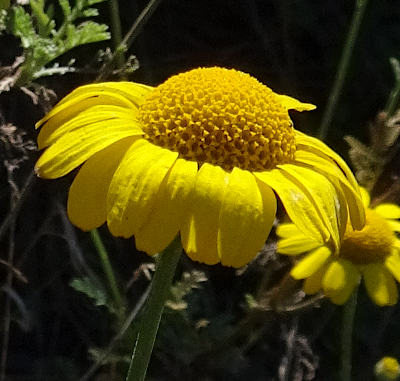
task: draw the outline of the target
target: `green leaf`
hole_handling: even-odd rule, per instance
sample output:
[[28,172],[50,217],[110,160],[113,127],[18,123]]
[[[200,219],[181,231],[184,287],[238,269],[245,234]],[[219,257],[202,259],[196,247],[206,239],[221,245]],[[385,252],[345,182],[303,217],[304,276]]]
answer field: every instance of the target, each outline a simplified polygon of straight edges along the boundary
[[88,277],[82,278],[76,278],[71,281],[70,286],[74,288],[75,290],[80,292],[84,294],[93,300],[96,306],[108,306],[108,297],[104,289],[99,282],[97,282],[92,279]]
[[49,16],[45,13],[44,8],[44,4],[43,0],[30,0],[29,4],[31,8],[33,16],[35,17],[36,24],[38,28],[39,34],[40,36],[45,37],[49,35],[52,30],[55,26],[55,22],[49,18]]
[[100,3],[105,1],[107,0],[87,0],[87,5],[89,6]]
[[[50,4],[45,12],[45,0],[32,0],[28,3],[32,12],[27,13],[22,6],[12,6],[8,12],[7,21],[7,28],[9,32],[20,39],[23,50],[24,62],[21,67],[21,74],[18,79],[17,87],[29,84],[32,80],[41,76],[46,72],[46,66],[57,58],[75,47],[89,43],[106,40],[110,38],[107,25],[97,23],[93,21],[84,21],[76,26],[76,19],[98,16],[98,10],[90,6],[105,0],[76,0],[73,8],[68,0],[58,0],[64,16],[60,28],[56,30],[56,23],[53,18],[54,10],[54,4]],[[3,16],[6,11],[0,9],[0,33],[2,29]],[[51,70],[47,73],[57,72]]]
[[67,31],[66,46],[70,49],[77,46],[89,43],[94,42],[102,41],[110,38],[110,34],[107,32],[108,26],[104,24],[100,24],[90,21],[88,21],[81,24],[77,27],[70,25],[67,27]]
[[65,18],[69,18],[71,14],[72,13],[70,4],[68,0],[59,0],[60,7],[61,7]]
[[9,20],[9,24],[8,28],[10,32],[21,39],[21,43],[22,47],[26,49],[32,47],[35,43],[37,35],[33,26],[32,20],[30,15],[25,12],[24,8],[20,6],[16,6],[11,8]]
[[89,8],[85,9],[82,13],[83,17],[94,17],[99,15],[99,13],[97,9],[95,8]]

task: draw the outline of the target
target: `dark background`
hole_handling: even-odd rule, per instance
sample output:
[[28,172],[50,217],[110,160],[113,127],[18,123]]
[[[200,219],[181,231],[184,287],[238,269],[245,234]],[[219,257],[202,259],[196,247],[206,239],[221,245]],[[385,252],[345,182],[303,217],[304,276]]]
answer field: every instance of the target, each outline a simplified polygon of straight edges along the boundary
[[[296,128],[316,136],[332,84],[353,11],[353,1],[257,0],[163,0],[128,51],[139,59],[140,67],[129,79],[155,86],[174,74],[201,66],[222,66],[248,72],[274,90],[317,105],[317,111],[293,115]],[[18,216],[15,238],[15,265],[29,281],[14,280],[16,302],[12,304],[12,318],[8,359],[8,380],[78,380],[91,364],[87,348],[106,346],[115,332],[115,322],[103,308],[94,307],[86,296],[78,293],[69,286],[71,279],[85,275],[89,270],[103,276],[95,251],[87,235],[69,226],[63,218],[69,177],[55,181],[35,180]],[[205,359],[190,356],[206,341],[217,341],[235,327],[244,315],[244,295],[255,291],[263,272],[255,263],[244,275],[238,276],[232,268],[199,266],[183,257],[180,270],[201,269],[209,278],[209,283],[191,296],[187,316],[166,315],[151,367],[149,380],[333,380],[337,376],[341,309],[326,302],[296,315],[270,315],[265,317],[267,328],[249,350],[240,353],[240,343],[226,350],[225,356],[214,354]],[[368,144],[368,124],[384,106],[395,81],[388,58],[400,56],[400,3],[395,0],[369,1],[344,87],[327,140],[329,145],[346,157],[348,148],[342,137],[351,134]],[[400,356],[399,308],[376,308],[361,292],[355,327],[354,375],[356,380],[371,380],[374,363],[385,354]],[[28,96],[18,90],[0,94],[0,109],[3,123],[12,123],[26,132],[28,138],[35,138],[34,124],[42,115],[41,108],[32,104]],[[134,250],[134,241],[111,238],[106,228],[100,229],[122,288],[127,284],[140,264],[150,261],[147,256]],[[42,79],[40,83],[54,90],[60,98],[79,85],[93,81],[97,73],[86,71],[80,73]],[[296,359],[312,362],[316,375],[298,370],[308,368],[294,363],[286,378],[278,375],[288,351],[290,331],[295,334]],[[122,31],[127,31],[147,2],[143,1],[120,0]],[[66,63],[72,57],[77,58],[77,66],[86,67],[100,47],[105,48],[109,42],[76,49],[59,60]],[[3,167],[0,171],[0,222],[8,214],[11,190]],[[8,36],[1,36],[0,64],[9,64],[18,52],[18,41]],[[29,158],[14,175],[17,185],[22,186],[38,155],[31,151]],[[212,322],[205,333],[189,340],[191,322],[204,316]],[[126,293],[130,308],[134,306],[147,283],[143,276]],[[105,380],[123,380],[125,365],[118,362],[112,379],[107,365],[102,372]],[[0,242],[0,258],[6,258],[10,243],[6,234]],[[108,23],[108,3],[99,4],[101,22]],[[129,343],[118,352],[129,356]],[[5,279],[5,270],[0,267],[0,283]],[[276,265],[283,274],[286,264]],[[92,380],[101,380],[98,373]]]

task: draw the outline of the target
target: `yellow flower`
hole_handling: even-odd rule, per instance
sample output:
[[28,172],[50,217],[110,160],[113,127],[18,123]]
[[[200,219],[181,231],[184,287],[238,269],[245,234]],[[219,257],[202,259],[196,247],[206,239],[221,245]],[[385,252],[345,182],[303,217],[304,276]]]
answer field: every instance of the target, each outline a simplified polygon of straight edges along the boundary
[[396,358],[386,356],[376,363],[375,368],[375,374],[379,380],[386,381],[394,381],[399,379],[400,375],[400,366]]
[[156,88],[129,82],[107,82],[80,87],[64,98],[36,126],[42,127],[38,139],[39,149],[47,148],[36,164],[37,175],[47,178],[58,178],[82,165],[70,188],[67,213],[74,224],[84,230],[90,230],[107,222],[110,231],[114,236],[130,237],[134,235],[137,248],[151,254],[163,250],[179,231],[185,251],[192,259],[209,264],[221,263],[228,266],[240,267],[248,263],[262,247],[271,229],[276,213],[276,192],[292,220],[321,244],[332,238],[337,243],[346,224],[348,207],[353,226],[359,230],[364,225],[364,210],[354,177],[342,159],[324,144],[293,129],[288,109],[311,110],[314,106],[274,92],[247,74],[234,70],[215,67],[195,69],[172,77]]
[[368,296],[379,306],[394,305],[398,299],[398,291],[395,279],[400,282],[400,242],[395,233],[400,231],[400,222],[395,220],[400,219],[400,207],[393,204],[381,204],[372,209],[368,208],[370,203],[370,197],[365,189],[361,188],[362,197],[366,211],[366,224],[362,230],[356,231],[348,224],[339,249],[335,250],[327,245],[321,245],[318,241],[306,236],[293,223],[285,223],[277,227],[277,235],[282,238],[278,241],[277,250],[280,254],[295,255],[307,253],[291,270],[291,275],[296,279],[305,279],[303,286],[304,290],[307,294],[314,294],[322,290],[336,304],[344,304],[363,277]]

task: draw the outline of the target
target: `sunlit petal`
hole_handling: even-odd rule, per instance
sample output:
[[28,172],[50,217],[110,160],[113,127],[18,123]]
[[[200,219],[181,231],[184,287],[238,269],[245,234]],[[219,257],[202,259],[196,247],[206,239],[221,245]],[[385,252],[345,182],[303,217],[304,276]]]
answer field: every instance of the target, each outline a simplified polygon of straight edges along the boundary
[[137,249],[152,255],[164,249],[173,239],[178,233],[182,220],[187,219],[187,214],[190,208],[190,196],[195,183],[198,166],[196,162],[188,161],[182,159],[178,159],[173,166],[160,186],[152,211],[141,227],[135,232],[135,240]]
[[284,172],[279,169],[274,169],[270,171],[260,172],[253,173],[257,178],[268,185],[277,193],[283,204],[290,218],[302,232],[304,234],[310,236],[318,242],[323,243],[329,239],[329,232],[322,220],[320,215],[313,201],[310,196],[298,182]]
[[[346,172],[334,161],[335,157],[339,159],[340,157],[335,154],[334,157],[329,157],[328,153],[333,152],[327,146],[327,154],[310,146],[300,144],[295,154],[296,162],[301,163],[306,165],[330,179],[337,189],[340,188],[345,200],[341,202],[347,202],[350,215],[351,222],[354,228],[358,230],[364,226],[365,222],[365,215],[364,206],[360,192],[360,187],[356,184],[353,176],[347,167]],[[343,220],[347,219],[347,208],[343,208],[340,211],[340,219]],[[337,197],[341,197],[340,191]],[[351,178],[346,177],[346,173]],[[305,140],[304,144],[309,140]],[[345,165],[344,161],[342,164]]]
[[316,272],[326,261],[332,253],[330,249],[324,246],[314,250],[308,254],[295,265],[290,274],[296,279],[304,279],[310,276]]
[[276,229],[276,234],[280,237],[285,238],[289,238],[293,236],[298,235],[302,236],[305,238],[306,236],[297,228],[295,224],[291,223],[280,223]]
[[400,219],[400,208],[399,206],[394,204],[385,203],[377,206],[374,210],[380,215],[385,218],[390,219]]
[[106,121],[93,124],[80,128],[62,136],[43,153],[36,164],[35,169],[38,176],[46,178],[55,178],[63,176],[77,167],[93,155],[121,139],[132,136],[139,136],[143,134],[141,130],[133,128],[131,122],[122,123],[114,120],[115,121]]
[[141,127],[136,120],[136,111],[119,106],[109,105],[97,105],[84,110],[75,117],[60,125],[52,120],[45,124],[40,130],[38,137],[38,146],[40,150],[54,143],[57,139],[70,132],[79,128],[81,128],[91,124],[94,124],[100,128],[104,128],[105,124],[104,122],[111,120],[119,120],[123,123],[127,122],[131,124],[133,129],[141,131]]
[[302,235],[295,235],[288,238],[280,239],[277,244],[277,252],[281,254],[290,255],[298,255],[309,251],[321,246],[321,243],[313,240],[312,239],[301,234]]
[[316,107],[315,105],[308,103],[304,103],[296,99],[286,95],[275,94],[281,104],[288,110],[292,109],[298,111],[310,111],[315,109]]
[[108,226],[113,235],[125,237],[126,238],[131,236],[137,232],[145,222],[152,211],[161,185],[177,158],[178,154],[156,146],[142,139],[135,142],[127,152],[117,169],[110,184],[107,200],[107,218]]
[[319,214],[320,218],[328,230],[331,238],[336,249],[339,247],[340,241],[339,227],[338,223],[343,223],[338,216],[340,209],[344,209],[346,205],[341,205],[337,192],[331,182],[325,177],[309,169],[290,164],[279,165],[279,168],[293,178],[293,183],[297,182],[298,188],[302,187],[304,192],[312,202]]
[[241,267],[251,260],[263,246],[271,230],[276,213],[276,197],[271,188],[263,183],[258,183],[251,172],[242,170],[235,167],[229,176],[229,181],[227,185],[220,211],[218,236],[217,240],[218,252],[221,259],[221,264],[236,267]]
[[121,160],[128,148],[133,142],[133,138],[126,138],[115,143],[94,155],[86,161],[79,171],[72,184],[69,191],[67,211],[68,211],[68,216],[71,222],[83,230],[88,231],[98,227],[106,221],[106,201],[108,189],[112,178]]
[[209,164],[203,164],[199,170],[196,179],[195,190],[192,194],[189,202],[190,206],[188,213],[187,218],[182,225],[181,232],[181,236],[183,247],[190,258],[207,264],[214,264],[220,262],[217,246],[217,240],[219,225],[219,219],[222,203],[229,179],[229,173],[218,166],[214,166]]

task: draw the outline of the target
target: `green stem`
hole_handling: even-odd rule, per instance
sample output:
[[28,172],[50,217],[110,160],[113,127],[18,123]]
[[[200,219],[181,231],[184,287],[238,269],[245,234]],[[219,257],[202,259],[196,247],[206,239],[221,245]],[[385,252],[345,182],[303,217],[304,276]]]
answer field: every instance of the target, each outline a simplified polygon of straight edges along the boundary
[[351,375],[352,365],[352,340],[353,334],[354,320],[356,309],[357,303],[358,287],[353,292],[353,293],[349,299],[343,307],[343,314],[341,336],[341,344],[340,367],[340,372],[339,381],[351,381],[352,379]]
[[104,246],[100,236],[96,228],[90,231],[91,239],[101,260],[102,267],[108,281],[109,285],[111,291],[116,305],[120,312],[124,308],[124,304],[114,275],[107,251]]
[[157,332],[163,311],[165,302],[168,296],[177,264],[182,250],[178,236],[159,256],[151,286],[150,294],[143,312],[138,329],[138,333],[126,381],[144,381],[146,374],[148,365],[153,348]]
[[163,0],[149,0],[147,5],[140,14],[119,45],[114,52],[110,60],[108,61],[101,67],[100,72],[96,79],[97,83],[107,77],[115,62],[118,49],[124,49],[128,50],[141,31],[143,27],[162,1]]
[[364,15],[368,0],[356,0],[356,3],[349,31],[346,40],[335,78],[334,84],[331,91],[323,114],[319,133],[319,137],[322,139],[326,138],[333,116],[335,110],[343,88],[344,81],[346,77],[354,47],[358,34],[360,25]]
[[120,17],[118,0],[109,0],[109,7],[111,18],[111,32],[114,50],[115,52],[115,61],[118,69],[124,66],[125,59],[123,50],[121,46],[122,37]]
[[391,57],[390,61],[392,65],[395,77],[395,85],[391,92],[387,103],[385,109],[386,112],[388,117],[392,117],[399,105],[400,97],[400,64],[398,60]]

